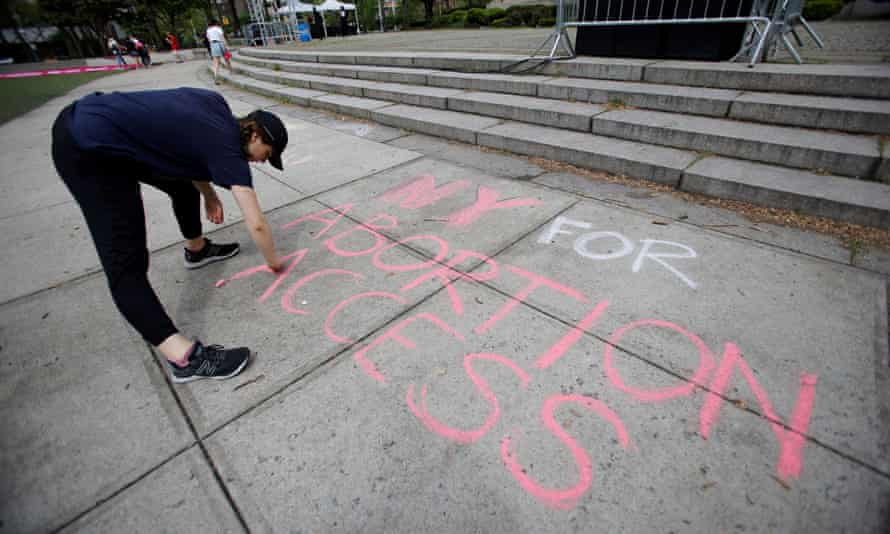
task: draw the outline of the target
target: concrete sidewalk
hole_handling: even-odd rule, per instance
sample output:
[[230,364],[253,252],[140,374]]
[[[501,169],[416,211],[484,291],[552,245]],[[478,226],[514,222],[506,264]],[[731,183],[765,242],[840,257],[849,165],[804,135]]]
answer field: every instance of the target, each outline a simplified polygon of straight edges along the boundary
[[257,353],[245,372],[232,380],[171,386],[156,355],[124,322],[113,305],[78,208],[56,175],[49,154],[49,126],[62,106],[89,92],[183,86],[213,87],[200,61],[108,76],[0,127],[2,273],[0,297],[0,532],[86,531],[439,532],[885,532],[890,526],[890,369],[888,365],[888,251],[861,250],[853,266],[843,244],[825,236],[749,221],[734,213],[681,201],[672,195],[548,171],[524,159],[291,106],[228,88],[221,89],[237,115],[262,106],[283,116],[291,136],[283,172],[255,166],[255,186],[290,266],[280,277],[255,268],[264,264],[225,193],[226,224],[206,229],[215,240],[239,240],[241,255],[198,271],[184,270],[177,228],[166,198],[145,187],[153,283],[179,329],[208,343],[247,344]]

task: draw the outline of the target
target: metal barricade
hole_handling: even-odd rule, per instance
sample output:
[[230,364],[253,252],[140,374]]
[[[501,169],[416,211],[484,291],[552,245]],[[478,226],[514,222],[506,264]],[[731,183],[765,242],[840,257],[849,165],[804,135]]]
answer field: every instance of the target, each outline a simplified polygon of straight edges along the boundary
[[[804,4],[804,0],[785,0],[778,6],[776,15],[773,22],[773,32],[781,41],[783,45],[789,53],[798,64],[802,64],[802,59],[788,38],[789,33],[793,35],[798,45],[803,47],[803,42],[795,30],[795,25],[802,25],[807,32],[819,48],[824,48],[824,44],[820,37],[804,18],[802,14]],[[768,51],[770,46],[774,46],[774,39],[768,43]]]
[[298,38],[293,24],[276,20],[278,15],[270,17],[271,20],[267,20],[267,9],[265,0],[248,0],[247,5],[251,22],[245,29],[245,38],[247,43],[254,46],[266,46],[277,43],[294,40]]
[[[661,24],[742,23],[748,25],[738,52],[730,61],[749,57],[749,66],[753,66],[763,58],[766,52],[779,38],[797,62],[801,61],[787,37],[790,31],[801,45],[801,41],[793,29],[794,24],[802,24],[821,48],[821,41],[812,29],[800,15],[804,0],[754,0],[746,11],[743,7],[747,2],[740,0],[689,0],[688,5],[681,6],[681,0],[588,0],[582,5],[580,0],[558,0],[555,30],[531,56],[536,55],[552,42],[548,59],[566,59],[575,57],[575,52],[566,28],[592,26],[623,26]],[[565,49],[565,55],[558,55],[560,48]]]

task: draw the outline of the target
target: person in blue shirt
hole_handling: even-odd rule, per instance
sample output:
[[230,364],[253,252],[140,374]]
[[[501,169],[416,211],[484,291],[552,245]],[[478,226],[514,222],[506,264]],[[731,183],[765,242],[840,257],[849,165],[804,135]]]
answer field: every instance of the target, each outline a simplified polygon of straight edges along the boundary
[[52,156],[56,169],[82,210],[102,264],[114,302],[127,321],[168,360],[173,381],[179,383],[205,378],[227,378],[237,374],[246,366],[251,351],[245,347],[227,349],[217,345],[205,345],[179,333],[159,301],[147,278],[149,259],[141,184],[148,184],[168,194],[185,243],[185,267],[194,269],[238,254],[239,244],[216,244],[203,236],[200,217],[201,196],[209,221],[219,224],[223,221],[223,207],[212,185],[230,189],[241,211],[251,237],[271,270],[280,271],[283,265],[274,245],[272,234],[257,199],[248,162],[267,162],[281,171],[281,154],[288,142],[287,130],[278,117],[260,109],[242,118],[235,118],[222,95],[205,89],[183,88],[155,91],[100,93],[91,94],[64,108],[54,123],[52,133]]

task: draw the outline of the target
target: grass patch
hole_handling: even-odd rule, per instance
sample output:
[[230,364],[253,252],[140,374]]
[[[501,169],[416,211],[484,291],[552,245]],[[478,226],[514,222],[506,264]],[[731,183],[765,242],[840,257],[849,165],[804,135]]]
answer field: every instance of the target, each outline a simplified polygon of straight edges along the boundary
[[5,123],[38,107],[52,99],[63,95],[75,88],[88,82],[119,72],[117,71],[105,71],[103,72],[82,73],[76,74],[42,76],[27,78],[17,78],[0,80],[0,101],[4,102],[0,108],[0,126]]
[[853,266],[858,256],[864,252],[866,248],[866,244],[862,240],[855,238],[846,238],[841,245],[849,251],[849,264]]
[[629,107],[621,98],[615,97],[611,97],[608,101],[605,106],[607,110],[620,110],[629,109],[630,105]]

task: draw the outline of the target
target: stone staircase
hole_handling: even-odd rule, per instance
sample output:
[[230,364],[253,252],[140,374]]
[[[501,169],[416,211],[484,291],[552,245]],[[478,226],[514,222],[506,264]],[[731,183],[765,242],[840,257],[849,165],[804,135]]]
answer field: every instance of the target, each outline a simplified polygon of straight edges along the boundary
[[319,52],[242,48],[234,58],[235,75],[225,75],[227,81],[244,89],[305,106],[316,107],[422,133],[667,184],[682,190],[890,229],[890,67],[879,65],[760,65],[753,69],[737,64],[585,58],[543,64],[517,63],[520,57],[476,54]]

